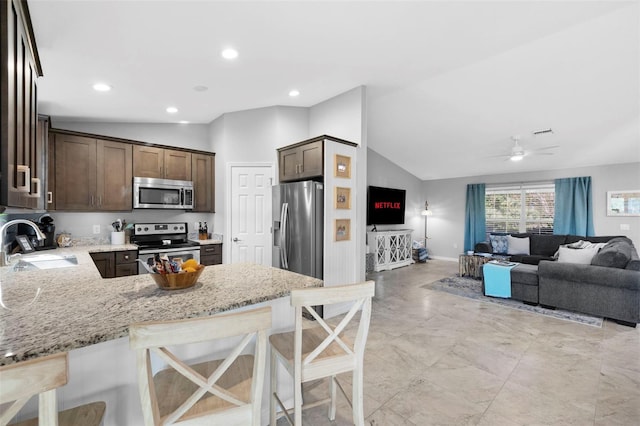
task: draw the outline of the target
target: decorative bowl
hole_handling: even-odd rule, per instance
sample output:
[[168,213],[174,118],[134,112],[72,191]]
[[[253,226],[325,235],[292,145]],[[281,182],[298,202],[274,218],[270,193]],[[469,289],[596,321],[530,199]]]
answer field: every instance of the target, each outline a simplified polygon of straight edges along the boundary
[[164,290],[175,290],[188,288],[195,285],[199,277],[205,269],[205,265],[198,265],[198,269],[194,272],[184,272],[168,274],[149,274],[154,280],[158,286],[160,288]]

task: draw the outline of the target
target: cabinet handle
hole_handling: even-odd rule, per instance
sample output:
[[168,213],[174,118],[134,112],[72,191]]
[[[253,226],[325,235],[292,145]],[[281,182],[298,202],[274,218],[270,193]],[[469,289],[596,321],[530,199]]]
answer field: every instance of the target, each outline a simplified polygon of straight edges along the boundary
[[103,197],[99,196],[97,198],[97,204],[100,208],[102,205],[102,198]]
[[92,194],[90,197],[90,205],[93,206],[94,204],[94,197]]
[[32,191],[31,196],[31,197],[35,198],[39,198],[41,195],[41,182],[40,178],[31,178],[31,183],[36,186],[35,187],[35,191]]
[[[31,179],[30,176],[30,167],[25,165],[17,165],[17,173],[20,174],[24,174],[24,185],[17,185],[16,188],[18,192],[30,192]],[[20,182],[20,179],[18,179],[18,182]]]
[[47,194],[47,202],[48,204],[52,204],[53,202],[53,195],[51,191],[48,191]]

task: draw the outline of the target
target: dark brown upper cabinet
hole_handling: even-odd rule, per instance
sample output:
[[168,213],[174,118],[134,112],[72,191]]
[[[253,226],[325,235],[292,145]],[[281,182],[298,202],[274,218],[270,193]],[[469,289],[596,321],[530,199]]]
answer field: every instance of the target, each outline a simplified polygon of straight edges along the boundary
[[187,180],[192,180],[192,155],[190,152],[167,149],[157,147],[147,146],[135,145],[133,151],[133,174],[137,177],[162,178],[166,179]]
[[0,75],[0,130],[1,145],[0,160],[0,205],[13,207],[42,208],[43,187],[45,147],[38,145],[37,79],[42,73],[26,1],[12,0],[2,0],[0,4],[0,59],[3,69]]
[[303,180],[323,175],[324,160],[323,149],[323,140],[299,144],[288,147],[282,148],[278,150],[279,164],[279,182]]
[[215,155],[192,153],[192,178],[194,186],[194,212],[215,212],[215,188],[214,184],[215,178]]
[[55,189],[52,194],[56,210],[87,211],[123,211],[132,209],[132,145],[124,143],[102,140],[74,135],[53,133],[54,139]]

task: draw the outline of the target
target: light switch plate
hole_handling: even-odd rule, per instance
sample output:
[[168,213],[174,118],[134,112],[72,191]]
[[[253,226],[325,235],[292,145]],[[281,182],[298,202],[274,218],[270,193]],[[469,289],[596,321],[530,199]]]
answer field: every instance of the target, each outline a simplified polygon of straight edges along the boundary
[[626,230],[626,231],[630,230],[630,225],[628,224],[620,224],[620,230]]

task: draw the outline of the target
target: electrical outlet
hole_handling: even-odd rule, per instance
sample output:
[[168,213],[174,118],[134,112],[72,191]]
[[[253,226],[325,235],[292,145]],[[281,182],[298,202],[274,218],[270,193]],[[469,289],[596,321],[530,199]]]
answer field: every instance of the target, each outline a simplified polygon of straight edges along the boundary
[[458,247],[457,243],[454,243],[453,246],[454,249],[457,249]]
[[100,225],[93,225],[93,234],[100,234],[101,230],[100,229]]
[[630,224],[620,224],[620,230],[626,230],[626,231],[630,230]]

